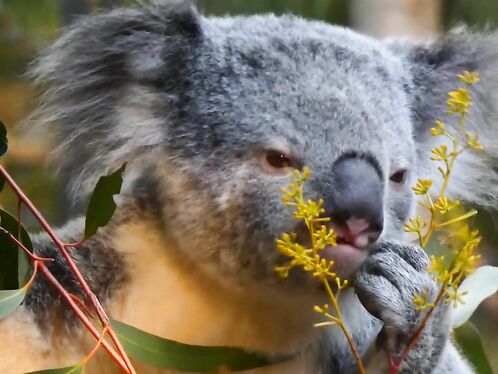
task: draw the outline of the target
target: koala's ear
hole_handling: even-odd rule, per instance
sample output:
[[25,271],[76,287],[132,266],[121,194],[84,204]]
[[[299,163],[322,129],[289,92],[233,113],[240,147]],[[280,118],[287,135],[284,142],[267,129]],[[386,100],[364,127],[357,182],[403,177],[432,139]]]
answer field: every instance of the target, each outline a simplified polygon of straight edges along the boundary
[[189,2],[155,1],[147,5],[134,8],[118,9],[99,15],[82,18],[45,51],[32,67],[31,74],[45,91],[40,108],[33,117],[37,123],[55,123],[60,144],[56,153],[58,165],[64,163],[73,174],[72,182],[78,189],[91,187],[97,177],[126,161],[130,162],[139,153],[144,153],[143,148],[153,148],[161,143],[164,136],[164,121],[158,112],[173,114],[175,100],[179,95],[181,72],[197,43],[202,37],[201,19],[196,10]]
[[409,82],[405,85],[411,99],[412,116],[414,125],[414,134],[418,147],[420,163],[419,177],[431,177],[435,180],[441,179],[437,172],[431,175],[431,171],[435,171],[435,164],[430,159],[432,146],[442,143],[441,137],[431,137],[430,130],[436,120],[440,120],[454,127],[457,118],[448,115],[447,101],[448,93],[465,85],[456,77],[465,70],[480,73],[480,81],[472,87],[473,105],[466,119],[466,128],[470,131],[478,133],[485,148],[484,152],[468,151],[459,158],[449,192],[455,197],[464,199],[485,206],[497,206],[498,190],[498,176],[495,169],[498,152],[496,141],[498,134],[498,33],[489,32],[483,33],[476,33],[461,27],[438,40],[428,43],[408,46],[402,42],[391,43],[392,48],[405,57],[406,64],[410,71]]

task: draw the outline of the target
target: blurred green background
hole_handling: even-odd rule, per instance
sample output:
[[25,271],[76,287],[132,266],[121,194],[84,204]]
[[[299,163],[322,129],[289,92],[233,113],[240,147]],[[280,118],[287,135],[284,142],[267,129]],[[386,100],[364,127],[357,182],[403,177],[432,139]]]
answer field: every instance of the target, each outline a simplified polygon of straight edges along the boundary
[[[94,12],[99,9],[134,2],[130,0],[0,0],[0,118],[9,128],[10,151],[7,158],[3,161],[21,186],[50,221],[55,224],[61,224],[70,212],[68,199],[64,193],[64,181],[56,178],[52,170],[47,169],[44,162],[50,147],[50,138],[46,135],[28,135],[17,126],[36,104],[35,99],[36,95],[24,73],[39,49],[44,47],[60,33],[61,28],[71,23],[80,15]],[[198,6],[204,14],[252,14],[260,12],[291,13],[352,27],[375,36],[411,36],[425,38],[462,23],[492,28],[498,25],[498,0],[198,0]],[[483,305],[473,319],[483,334],[486,349],[494,368],[498,373],[498,297],[494,296]],[[482,248],[483,262],[498,265],[497,216],[495,212],[481,212],[477,222],[485,238]],[[0,197],[0,204],[15,212],[15,198],[5,190]]]

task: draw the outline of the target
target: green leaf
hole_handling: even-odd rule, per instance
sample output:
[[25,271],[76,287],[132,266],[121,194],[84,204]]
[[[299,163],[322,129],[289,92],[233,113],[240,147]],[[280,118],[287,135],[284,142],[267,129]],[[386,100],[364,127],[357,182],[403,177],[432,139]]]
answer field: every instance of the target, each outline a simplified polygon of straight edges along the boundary
[[34,371],[25,374],[84,374],[84,366],[80,365],[76,365],[74,366],[69,367],[54,369],[50,369],[38,371]]
[[86,240],[96,234],[98,228],[106,225],[111,219],[116,207],[113,196],[120,193],[123,179],[122,176],[127,164],[123,164],[119,169],[110,175],[101,177],[98,181],[90,199],[86,215],[84,239]]
[[[0,233],[0,246],[1,250],[0,273],[0,289],[17,289],[25,285],[29,279],[31,271],[30,263],[28,257],[25,252],[9,239],[6,234]],[[18,235],[19,223],[17,219],[7,212],[0,209],[0,226],[9,232],[21,242],[27,248],[32,252],[33,248],[29,234],[22,225],[19,237]]]
[[483,300],[494,294],[498,291],[498,267],[488,266],[482,266],[477,269],[465,279],[459,287],[458,293],[462,294],[461,298],[464,303],[459,303],[454,310],[452,314],[452,320],[453,327],[458,327],[464,324],[471,316]]
[[23,301],[26,294],[26,289],[24,288],[14,290],[0,290],[0,319],[6,316],[15,310],[21,303]]
[[222,367],[232,371],[248,370],[270,365],[288,359],[288,358],[272,361],[266,357],[255,353],[251,353],[238,348],[228,347],[213,347],[189,345],[162,338],[142,331],[134,327],[130,326],[118,321],[112,320],[112,325],[120,339],[127,353],[131,356],[147,364],[160,368],[180,371],[199,372],[214,372],[218,370]]
[[465,324],[454,330],[454,336],[456,341],[465,357],[466,357],[473,366],[478,374],[493,374],[493,371],[485,353],[479,332],[474,325],[467,321]]
[[0,121],[0,157],[2,157],[6,153],[8,149],[8,145],[7,132],[5,125]]

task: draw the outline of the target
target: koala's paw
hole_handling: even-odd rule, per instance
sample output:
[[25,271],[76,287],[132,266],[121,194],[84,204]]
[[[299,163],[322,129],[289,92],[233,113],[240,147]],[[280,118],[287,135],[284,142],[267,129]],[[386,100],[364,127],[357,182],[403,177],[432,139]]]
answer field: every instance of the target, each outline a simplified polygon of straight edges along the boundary
[[[384,325],[378,340],[380,347],[395,356],[400,354],[415,332],[425,313],[415,310],[414,295],[426,291],[430,300],[434,300],[439,292],[438,286],[426,270],[430,260],[422,249],[416,245],[394,241],[386,241],[371,253],[356,275],[355,284],[355,289],[361,302],[370,313],[382,321]],[[431,316],[417,344],[408,357],[404,366],[409,371],[413,369],[433,368],[448,338],[450,330],[446,305],[439,305]]]

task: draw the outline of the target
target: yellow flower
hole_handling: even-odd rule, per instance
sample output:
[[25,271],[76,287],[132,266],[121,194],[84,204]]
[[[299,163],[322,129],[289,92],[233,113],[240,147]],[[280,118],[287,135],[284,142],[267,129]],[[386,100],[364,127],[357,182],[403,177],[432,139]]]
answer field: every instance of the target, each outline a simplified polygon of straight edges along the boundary
[[467,113],[471,105],[472,98],[468,90],[464,88],[460,88],[456,91],[450,92],[448,95],[449,97],[447,101],[447,105],[451,114],[456,113]]
[[297,207],[294,213],[294,218],[298,220],[302,219],[308,224],[314,219],[319,217],[319,216],[326,211],[323,207],[323,201],[321,198],[319,201],[307,200],[307,202],[298,202]]
[[444,214],[448,212],[454,208],[460,205],[460,201],[459,200],[453,201],[447,197],[446,196],[443,196],[439,197],[435,204],[435,208],[439,210],[441,212],[440,213]]
[[457,273],[461,274],[462,276],[466,276],[472,273],[476,268],[479,261],[481,257],[480,255],[474,255],[470,253],[466,253],[466,251],[462,251],[460,255],[455,259],[455,263],[454,267]]
[[445,131],[445,124],[442,122],[438,120],[435,122],[436,127],[431,128],[431,135],[434,136],[442,135]]
[[329,305],[328,304],[324,304],[323,307],[321,307],[317,305],[314,306],[313,310],[318,313],[323,314],[328,313],[329,309]]
[[333,261],[329,261],[325,259],[319,259],[314,265],[314,269],[309,269],[314,271],[312,275],[317,278],[326,277],[324,278],[331,277],[335,277],[336,275],[335,273],[331,271],[332,267],[333,267],[334,263]]
[[290,264],[286,264],[288,265],[284,265],[275,267],[275,270],[279,276],[280,277],[283,279],[287,278],[292,267]]
[[427,226],[427,222],[423,221],[422,221],[420,216],[416,216],[414,220],[414,218],[409,218],[409,222],[405,223],[405,227],[404,231],[407,232],[421,233],[422,230]]
[[291,183],[287,189],[282,189],[284,203],[294,208],[294,218],[298,220],[303,220],[308,228],[312,245],[310,249],[297,242],[297,235],[294,233],[284,233],[280,238],[276,240],[276,248],[282,254],[290,258],[290,262],[281,266],[275,267],[275,271],[283,278],[286,278],[294,267],[298,267],[318,278],[323,281],[333,277],[340,286],[340,280],[332,270],[334,262],[322,258],[316,253],[328,246],[336,246],[336,237],[334,231],[322,223],[330,219],[328,217],[319,217],[324,212],[322,199],[317,201],[311,200],[304,200],[303,195],[303,184],[310,177],[311,173],[310,168],[303,168],[303,170],[293,172]]
[[478,72],[474,72],[464,71],[459,75],[458,74],[458,79],[470,85],[472,85],[478,82],[479,82],[480,77]]
[[447,161],[448,159],[448,152],[447,154],[448,149],[447,145],[443,144],[438,147],[435,147],[432,151],[433,157],[431,157],[431,160],[436,161]]
[[415,309],[418,311],[421,311],[425,309],[434,307],[434,303],[429,302],[428,299],[428,294],[427,290],[424,290],[420,295],[416,293],[413,297],[413,301],[415,305]]
[[313,237],[315,238],[315,246],[318,250],[322,250],[323,249],[327,246],[335,246],[336,244],[336,236],[334,231],[330,229],[325,225],[320,225],[320,228],[313,233]]
[[465,302],[462,298],[462,296],[464,296],[469,293],[467,291],[459,293],[458,291],[454,291],[450,288],[449,287],[446,291],[446,297],[445,302],[446,304],[453,303],[453,307],[455,307],[455,308],[460,304],[465,304]]
[[446,257],[442,256],[437,257],[431,254],[430,259],[430,264],[427,270],[429,273],[433,273],[438,275],[443,274],[446,269],[445,258]]
[[478,134],[473,134],[469,132],[466,132],[466,138],[467,146],[468,146],[477,150],[480,151],[484,150],[484,148],[480,143],[478,138]]
[[303,185],[306,180],[308,180],[311,175],[311,170],[307,167],[305,167],[301,170],[294,170],[292,174],[292,180],[288,188],[282,188],[281,190],[283,194],[282,196],[282,200],[285,205],[291,206],[295,206],[298,204],[303,203]]
[[415,193],[417,195],[423,195],[427,193],[432,185],[432,180],[424,179],[419,179],[418,178],[417,183],[412,189]]
[[[462,221],[460,221],[448,226],[449,230],[444,235],[440,237],[440,241],[441,245],[446,246],[452,248],[457,251],[464,247],[468,243],[477,243],[480,239],[478,230],[470,231],[468,224]],[[460,211],[457,216],[461,216]],[[455,211],[450,214],[454,215]],[[465,210],[461,209],[462,213]]]

